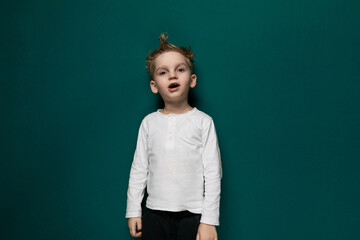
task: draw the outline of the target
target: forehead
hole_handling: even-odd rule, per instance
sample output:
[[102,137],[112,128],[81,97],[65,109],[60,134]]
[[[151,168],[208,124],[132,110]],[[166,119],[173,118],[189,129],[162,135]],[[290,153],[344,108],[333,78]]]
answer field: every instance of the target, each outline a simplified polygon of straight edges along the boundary
[[182,63],[186,64],[187,62],[185,56],[175,51],[170,51],[160,54],[155,60],[155,67],[167,66],[171,66],[176,65]]

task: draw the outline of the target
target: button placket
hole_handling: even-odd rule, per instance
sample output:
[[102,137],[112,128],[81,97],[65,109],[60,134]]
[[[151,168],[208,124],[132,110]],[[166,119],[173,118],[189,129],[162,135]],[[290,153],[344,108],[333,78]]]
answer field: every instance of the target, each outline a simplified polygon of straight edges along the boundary
[[168,119],[168,126],[167,133],[166,144],[166,148],[171,149],[173,149],[175,144],[174,145],[175,132],[176,118],[172,116],[171,115]]

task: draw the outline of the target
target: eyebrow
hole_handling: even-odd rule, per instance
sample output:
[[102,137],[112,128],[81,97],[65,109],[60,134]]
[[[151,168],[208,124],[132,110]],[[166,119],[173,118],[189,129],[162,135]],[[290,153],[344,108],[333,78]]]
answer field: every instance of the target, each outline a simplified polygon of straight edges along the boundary
[[[159,67],[154,71],[158,71],[160,69],[167,69],[167,67],[159,66],[161,67]],[[188,66],[184,63],[179,63],[175,68],[175,69],[182,65]]]

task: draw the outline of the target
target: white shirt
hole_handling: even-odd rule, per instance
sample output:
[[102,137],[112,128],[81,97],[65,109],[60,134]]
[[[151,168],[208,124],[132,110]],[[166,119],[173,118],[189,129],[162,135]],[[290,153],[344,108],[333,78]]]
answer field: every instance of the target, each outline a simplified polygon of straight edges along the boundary
[[148,115],[143,119],[139,129],[137,144],[131,168],[127,196],[126,218],[141,217],[141,204],[144,194],[144,190],[147,185],[148,198],[145,205],[151,209],[177,212],[187,210],[194,213],[202,213],[200,222],[212,225],[219,225],[219,209],[222,172],[220,154],[216,132],[212,117],[195,108],[187,112],[180,114],[163,114],[159,110]]

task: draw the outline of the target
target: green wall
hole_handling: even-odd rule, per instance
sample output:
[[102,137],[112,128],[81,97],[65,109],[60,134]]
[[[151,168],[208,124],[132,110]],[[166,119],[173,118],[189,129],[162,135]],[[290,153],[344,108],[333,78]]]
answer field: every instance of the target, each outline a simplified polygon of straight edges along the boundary
[[221,212],[219,238],[248,240],[359,239],[360,235],[360,138],[360,87],[360,2],[356,0],[272,0],[195,1],[75,0],[0,1],[1,51],[0,73],[1,85],[1,187],[0,210],[1,216],[0,239],[87,239],[130,239],[125,216],[127,182],[140,122],[145,115],[159,108],[159,99],[150,92],[145,63],[146,54],[158,46],[158,37],[161,32],[169,32],[169,42],[180,45],[191,45],[195,53],[198,84],[192,93],[194,105],[212,116],[216,124],[222,156],[223,170]]

